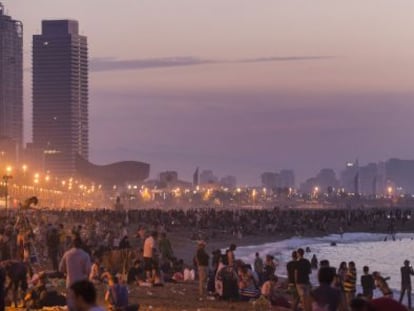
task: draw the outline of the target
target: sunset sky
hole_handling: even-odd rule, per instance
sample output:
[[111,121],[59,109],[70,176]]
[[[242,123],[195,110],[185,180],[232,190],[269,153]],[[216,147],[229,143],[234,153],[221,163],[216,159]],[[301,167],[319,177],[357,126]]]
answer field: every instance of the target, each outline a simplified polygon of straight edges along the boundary
[[8,14],[23,22],[25,35],[25,97],[26,141],[31,141],[31,35],[40,32],[42,19],[77,19],[82,33],[88,37],[90,64],[90,140],[91,160],[97,163],[106,163],[119,160],[141,160],[150,163],[153,176],[166,169],[178,170],[182,179],[189,179],[196,167],[214,170],[218,176],[236,175],[241,184],[258,184],[261,172],[292,168],[300,181],[326,166],[340,171],[346,161],[359,158],[361,164],[393,157],[414,159],[414,36],[414,1],[410,0],[203,0],[2,0]]

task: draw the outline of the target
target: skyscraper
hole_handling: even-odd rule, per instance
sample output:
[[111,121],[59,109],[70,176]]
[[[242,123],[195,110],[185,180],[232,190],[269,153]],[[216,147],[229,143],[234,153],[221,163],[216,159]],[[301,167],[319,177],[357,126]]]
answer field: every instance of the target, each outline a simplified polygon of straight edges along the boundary
[[20,147],[23,141],[23,30],[22,23],[13,19],[5,14],[3,5],[0,2],[0,138],[12,139]]
[[88,156],[88,59],[87,38],[79,34],[78,22],[71,20],[47,20],[42,22],[42,34],[33,36],[33,142],[36,147],[44,150],[45,158],[45,169],[57,175],[70,175],[74,173],[76,168],[76,157],[79,155],[87,160]]

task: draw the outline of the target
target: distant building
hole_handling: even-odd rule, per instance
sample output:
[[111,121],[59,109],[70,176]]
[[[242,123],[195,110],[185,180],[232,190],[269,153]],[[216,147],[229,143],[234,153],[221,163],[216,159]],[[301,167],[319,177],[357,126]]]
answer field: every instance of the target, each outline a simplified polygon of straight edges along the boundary
[[376,163],[369,163],[369,164],[365,166],[361,166],[359,169],[359,193],[363,195],[374,195],[378,194],[378,190],[381,194],[382,190],[383,189],[378,189],[378,167]]
[[114,185],[123,185],[129,183],[139,183],[148,178],[150,170],[150,165],[146,163],[134,161],[124,161],[113,163],[106,165],[96,165],[86,160],[82,157],[78,155],[76,163],[76,175],[107,187],[111,187]]
[[388,184],[394,184],[398,188],[400,192],[405,193],[414,194],[414,160],[405,160],[397,159],[393,158],[385,162],[386,179]]
[[212,170],[203,170],[200,174],[199,179],[200,177],[200,183],[203,184],[213,184],[218,182],[218,179],[214,174]]
[[340,183],[340,187],[344,189],[345,192],[352,193],[357,193],[364,195],[379,195],[384,193],[386,186],[386,175],[384,163],[370,163],[364,166],[359,166],[358,161],[354,162],[347,162],[345,169],[341,172]]
[[88,57],[87,38],[79,34],[78,22],[71,20],[48,20],[42,22],[42,34],[33,36],[33,142],[36,147],[45,151],[45,169],[56,175],[70,176],[76,172],[76,160],[78,155],[87,160],[89,155],[88,136]]
[[178,173],[175,171],[166,171],[160,173],[159,178],[160,184],[166,187],[177,184],[178,180]]
[[6,164],[14,164],[18,161],[19,153],[19,147],[17,142],[11,138],[7,137],[0,137],[0,163]]
[[21,162],[28,166],[31,170],[36,169],[34,170],[39,170],[39,174],[40,173],[45,171],[44,164],[45,157],[44,152],[42,149],[38,148],[32,143],[27,143],[25,148],[22,153]]
[[220,179],[220,185],[226,188],[232,189],[236,188],[237,184],[237,181],[235,176],[226,176]]
[[13,19],[5,14],[3,5],[0,2],[0,137],[14,141],[20,149],[23,142],[23,27],[21,22]]
[[345,192],[350,193],[354,193],[356,192],[356,188],[359,188],[359,177],[358,173],[359,169],[357,162],[347,162],[345,168],[340,174],[340,182],[341,188],[343,188]]
[[[300,188],[299,188],[301,193],[313,193],[317,188],[318,190],[318,191],[323,188],[320,188],[320,184],[316,177],[312,177],[310,178],[309,178],[304,182],[300,184]],[[325,192],[325,190],[322,191]]]
[[295,186],[295,178],[294,171],[292,170],[281,170],[280,173],[280,179],[281,187],[284,188],[294,188]]
[[325,168],[326,169],[321,169],[319,173],[314,177],[310,178],[303,183],[301,185],[300,189],[302,193],[313,193],[317,188],[320,193],[326,193],[330,190],[336,189],[339,185],[339,181],[337,180],[335,171],[333,169]]
[[279,174],[275,172],[264,172],[261,176],[261,178],[262,186],[269,189],[276,189],[281,187],[281,181],[280,174]]

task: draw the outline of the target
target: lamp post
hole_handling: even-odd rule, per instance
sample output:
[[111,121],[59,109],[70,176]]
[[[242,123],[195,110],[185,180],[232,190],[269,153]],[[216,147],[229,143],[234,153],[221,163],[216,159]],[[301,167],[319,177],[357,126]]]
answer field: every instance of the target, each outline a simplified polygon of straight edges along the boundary
[[9,174],[7,174],[3,176],[4,185],[5,189],[5,204],[6,216],[8,216],[8,181],[14,177]]

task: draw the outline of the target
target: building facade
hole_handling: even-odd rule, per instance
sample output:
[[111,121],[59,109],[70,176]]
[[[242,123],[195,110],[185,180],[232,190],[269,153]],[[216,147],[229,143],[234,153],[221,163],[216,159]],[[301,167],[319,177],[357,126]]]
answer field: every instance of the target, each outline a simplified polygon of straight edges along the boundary
[[89,156],[88,133],[88,58],[87,38],[79,34],[78,22],[71,20],[47,20],[42,22],[42,34],[33,36],[33,142],[36,147],[42,149],[45,154],[45,169],[57,175],[69,176],[75,173],[77,155],[87,160]]
[[9,16],[5,15],[4,8],[0,2],[0,137],[13,140],[19,149],[23,142],[23,27],[21,22],[14,20]]

